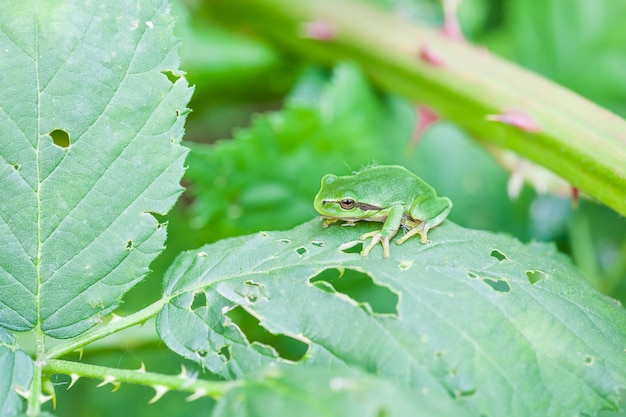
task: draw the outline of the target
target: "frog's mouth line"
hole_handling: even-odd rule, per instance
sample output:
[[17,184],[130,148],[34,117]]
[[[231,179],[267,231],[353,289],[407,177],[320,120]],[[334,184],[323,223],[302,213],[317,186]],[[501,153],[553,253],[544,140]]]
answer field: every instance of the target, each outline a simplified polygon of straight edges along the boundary
[[[381,207],[365,203],[362,203],[356,202],[354,208],[357,208],[363,211],[379,211],[383,209]],[[331,203],[340,204],[340,201],[330,200],[323,200],[322,203],[324,205],[328,203]]]

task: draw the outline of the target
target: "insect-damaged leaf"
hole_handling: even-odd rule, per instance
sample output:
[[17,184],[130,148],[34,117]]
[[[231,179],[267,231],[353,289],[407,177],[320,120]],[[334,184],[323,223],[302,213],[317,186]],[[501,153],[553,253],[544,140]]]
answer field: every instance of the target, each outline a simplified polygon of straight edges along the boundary
[[179,145],[190,91],[183,76],[171,82],[166,72],[178,71],[177,42],[172,33],[173,22],[167,2],[152,0],[107,2],[66,0],[51,2],[28,1],[3,3],[0,25],[0,178],[0,326],[23,331],[39,325],[47,335],[64,338],[74,336],[88,329],[117,306],[121,297],[147,273],[150,261],[162,250],[166,232],[150,213],[167,213],[179,193],[185,150]]
[[[158,331],[171,349],[226,378],[237,378],[274,361],[302,366],[349,366],[435,396],[452,397],[474,415],[575,415],[617,405],[618,389],[626,384],[626,313],[612,300],[596,292],[564,256],[558,254],[552,246],[541,244],[524,245],[509,237],[464,229],[448,222],[430,232],[431,243],[423,246],[416,238],[401,246],[391,245],[392,258],[383,260],[378,246],[366,259],[341,245],[380,225],[366,224],[350,228],[335,226],[323,229],[319,220],[314,220],[290,231],[263,233],[221,241],[181,255],[165,276],[165,294],[172,299],[158,316]],[[304,353],[294,359],[269,338],[261,339],[232,320],[231,311],[243,309],[269,334],[283,336],[304,345]],[[373,301],[338,286],[342,274],[369,278],[360,280],[385,295],[388,306],[371,308]],[[202,304],[193,306],[194,294],[203,293]]]

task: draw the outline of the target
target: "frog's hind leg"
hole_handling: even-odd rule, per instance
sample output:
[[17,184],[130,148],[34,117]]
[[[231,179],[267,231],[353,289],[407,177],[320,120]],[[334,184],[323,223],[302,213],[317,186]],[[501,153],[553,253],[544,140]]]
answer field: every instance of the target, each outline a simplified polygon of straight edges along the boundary
[[[433,202],[431,199],[428,204],[422,207],[418,198],[411,209],[411,217],[419,221],[417,225],[410,230],[403,236],[397,240],[397,244],[401,244],[411,237],[420,234],[420,243],[425,244],[429,243],[427,235],[430,230],[431,229],[439,225],[447,217],[451,210],[452,206],[450,200],[445,197],[439,197]],[[440,212],[432,218],[429,218],[432,212]]]

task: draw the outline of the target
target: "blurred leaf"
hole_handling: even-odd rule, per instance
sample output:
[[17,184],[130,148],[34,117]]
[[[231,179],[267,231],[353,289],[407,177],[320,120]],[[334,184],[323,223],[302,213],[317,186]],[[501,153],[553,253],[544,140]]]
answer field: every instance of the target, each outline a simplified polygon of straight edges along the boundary
[[28,390],[33,374],[33,363],[31,358],[24,352],[18,348],[12,335],[0,327],[0,417],[10,417],[18,415],[22,410],[24,399],[14,390],[17,388],[24,392]]
[[[381,259],[381,251],[377,247],[367,259],[340,246],[381,225],[368,223],[349,228],[337,226],[323,229],[318,218],[287,232],[271,232],[224,240],[181,255],[165,275],[165,295],[172,298],[157,317],[159,335],[172,350],[223,377],[236,378],[275,362],[304,366],[340,367],[348,365],[438,397],[451,396],[474,415],[547,416],[590,414],[605,408],[616,408],[620,388],[626,386],[626,313],[617,303],[595,291],[580,272],[550,245],[536,243],[526,246],[509,237],[465,229],[448,222],[432,231],[430,246],[414,240],[392,248],[392,259]],[[397,304],[383,313],[364,299],[357,299],[325,279],[327,273],[349,269],[370,279],[372,284],[394,296]],[[290,339],[299,351],[287,352],[267,341],[251,338],[229,313],[241,309],[258,320],[258,324],[274,336]]]
[[507,8],[510,34],[509,41],[499,45],[499,50],[526,66],[552,79],[590,99],[622,115],[626,115],[626,79],[623,75],[623,69],[626,65],[626,27],[623,23],[623,18],[626,14],[626,2],[610,0],[510,0]]
[[186,151],[179,145],[191,90],[177,68],[176,40],[172,35],[173,20],[166,2],[157,1],[145,2],[139,8],[133,0],[111,4],[76,1],[38,3],[31,1],[6,4],[0,19],[0,72],[4,74],[0,96],[0,226],[0,326],[22,331],[39,326],[46,334],[61,338],[72,337],[88,329],[116,308],[122,296],[147,273],[149,263],[163,248],[165,229],[150,213],[164,214],[171,208],[181,190],[179,183]]
[[471,415],[460,408],[450,397],[435,397],[422,393],[418,393],[384,379],[351,369],[331,370],[323,368],[296,368],[283,366],[266,369],[245,378],[239,387],[227,393],[219,402],[212,417],[272,417],[287,416],[310,417],[346,417],[350,416],[369,417],[397,417],[401,416],[440,417],[461,417]]

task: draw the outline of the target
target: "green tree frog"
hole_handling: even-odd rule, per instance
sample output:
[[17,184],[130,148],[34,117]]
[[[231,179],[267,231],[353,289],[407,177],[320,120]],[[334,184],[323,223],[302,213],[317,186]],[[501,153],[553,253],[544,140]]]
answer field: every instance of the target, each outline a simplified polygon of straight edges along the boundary
[[352,175],[345,176],[325,175],[321,181],[321,187],[314,201],[314,206],[324,219],[324,227],[338,220],[346,221],[342,226],[354,226],[357,221],[383,222],[382,229],[362,235],[361,240],[372,239],[362,250],[361,255],[366,257],[377,243],[381,242],[384,257],[390,257],[389,243],[401,227],[408,232],[396,241],[401,244],[414,235],[419,234],[423,244],[429,243],[427,236],[429,230],[438,225],[447,217],[452,207],[451,201],[445,197],[439,197],[431,186],[414,174],[401,166],[376,165],[364,169]]

